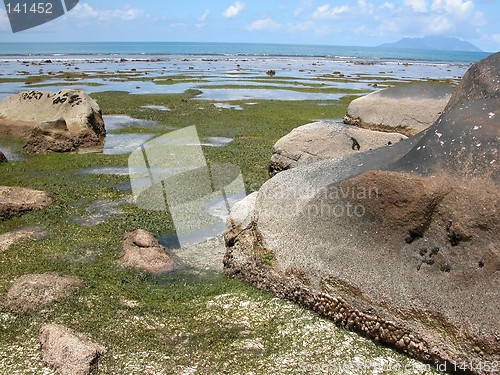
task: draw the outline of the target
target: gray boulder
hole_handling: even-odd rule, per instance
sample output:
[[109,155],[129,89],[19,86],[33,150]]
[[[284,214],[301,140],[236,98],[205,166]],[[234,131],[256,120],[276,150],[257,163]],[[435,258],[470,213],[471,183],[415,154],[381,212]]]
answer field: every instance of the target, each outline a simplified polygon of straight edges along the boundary
[[98,359],[105,353],[106,349],[102,346],[91,341],[79,333],[77,333],[62,325],[48,324],[41,327],[40,334],[40,339],[43,362],[55,370],[58,374],[65,375],[89,375],[95,373],[98,369]]
[[[9,97],[0,102],[0,125],[1,133],[19,135],[24,135],[27,127],[32,130],[28,134],[29,141],[25,151],[30,152],[51,152],[53,147],[61,152],[71,151],[75,149],[102,146],[106,133],[101,111],[96,102],[86,92],[75,90],[62,90],[56,93],[37,91],[22,92],[15,96]],[[57,142],[61,142],[61,134],[73,141],[73,148],[67,146],[63,147],[59,146],[50,147],[49,143],[40,142],[40,138],[48,135],[54,135]],[[66,123],[62,127],[62,119]],[[44,144],[47,150],[43,150]]]
[[175,254],[169,251],[163,246],[158,241],[151,233],[141,229],[139,229],[133,232],[125,234],[123,241],[123,251],[122,266],[140,270],[159,275],[177,269],[181,266],[181,261]]
[[[462,102],[448,109],[430,128],[393,146],[317,162],[280,173],[264,184],[255,200],[247,200],[246,217],[231,217],[225,235],[227,249],[224,264],[226,274],[246,280],[281,297],[290,299],[313,309],[341,325],[380,342],[393,346],[415,358],[445,367],[450,373],[463,366],[465,373],[486,374],[489,370],[474,363],[498,363],[500,356],[498,309],[500,254],[500,219],[497,214],[500,203],[499,175],[497,154],[500,122],[500,97]],[[472,68],[487,69],[491,61],[484,60]]]
[[20,187],[0,186],[0,221],[23,214],[23,213],[44,208],[48,206],[53,202],[49,194],[45,192]]
[[350,104],[343,122],[353,125],[374,130],[388,131],[401,133],[409,136],[426,129],[436,121],[445,108],[453,92],[451,87],[439,84],[421,83],[411,83],[380,90],[354,100]]
[[406,138],[404,135],[397,133],[392,133],[373,131],[353,126],[344,125],[336,122],[324,121],[319,121],[296,128],[290,133],[278,141],[273,148],[273,152],[269,166],[269,174],[272,176],[281,171],[304,165],[321,160],[343,156],[366,151],[394,144]]

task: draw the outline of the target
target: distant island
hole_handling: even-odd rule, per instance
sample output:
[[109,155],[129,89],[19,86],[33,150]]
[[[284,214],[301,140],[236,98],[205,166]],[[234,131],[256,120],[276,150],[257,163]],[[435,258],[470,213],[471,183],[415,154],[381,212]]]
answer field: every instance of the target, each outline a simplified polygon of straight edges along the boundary
[[422,38],[404,38],[394,43],[386,43],[379,46],[381,48],[386,48],[409,49],[432,50],[462,51],[473,52],[482,52],[482,50],[470,43],[453,37],[427,36]]

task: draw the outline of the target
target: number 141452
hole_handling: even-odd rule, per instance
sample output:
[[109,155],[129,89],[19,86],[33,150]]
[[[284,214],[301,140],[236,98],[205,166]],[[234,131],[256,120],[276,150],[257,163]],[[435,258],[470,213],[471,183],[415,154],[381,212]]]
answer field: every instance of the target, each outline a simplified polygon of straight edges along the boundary
[[36,14],[52,14],[53,4],[49,2],[46,3],[42,2],[29,4],[25,3],[17,2],[10,3],[10,2],[6,4],[7,13],[12,14],[27,14],[31,13]]

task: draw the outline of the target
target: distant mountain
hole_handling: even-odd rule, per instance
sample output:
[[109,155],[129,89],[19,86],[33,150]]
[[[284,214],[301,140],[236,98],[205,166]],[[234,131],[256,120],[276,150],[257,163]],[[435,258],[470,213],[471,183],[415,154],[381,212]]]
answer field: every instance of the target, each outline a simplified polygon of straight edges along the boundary
[[388,48],[409,49],[432,50],[437,50],[477,52],[483,52],[479,48],[468,42],[452,37],[427,36],[422,38],[404,38],[397,42],[393,43],[386,43],[379,46],[381,48]]

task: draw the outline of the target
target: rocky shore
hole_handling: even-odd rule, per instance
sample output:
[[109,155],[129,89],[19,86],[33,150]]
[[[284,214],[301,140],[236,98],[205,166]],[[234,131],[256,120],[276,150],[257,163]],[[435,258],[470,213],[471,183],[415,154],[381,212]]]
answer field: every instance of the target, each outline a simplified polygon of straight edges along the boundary
[[[429,84],[427,68],[449,88],[465,70],[462,65],[416,67],[323,59],[225,58],[192,57],[184,59],[157,59],[61,60],[0,62],[5,78],[0,79],[0,258],[0,372],[29,374],[218,373],[376,373],[435,374],[458,359],[489,361],[495,348],[488,331],[496,322],[485,322],[491,304],[476,313],[478,322],[455,329],[471,315],[467,307],[482,297],[478,292],[459,315],[439,297],[445,292],[457,299],[464,300],[445,278],[459,275],[479,289],[490,292],[488,276],[498,254],[488,245],[495,229],[494,206],[486,207],[479,218],[471,208],[492,200],[496,187],[479,178],[489,173],[496,182],[496,164],[488,164],[493,154],[477,152],[496,144],[486,118],[466,137],[460,136],[470,124],[457,121],[482,110],[480,104],[467,106],[467,114],[447,108],[441,124],[425,123],[430,128],[412,137],[426,121],[417,118],[418,125],[374,124],[364,127],[342,124],[350,102],[375,90],[402,84],[398,94],[391,94],[394,114],[401,112],[396,96],[420,86],[426,93],[442,89]],[[248,192],[256,191],[232,208],[225,236],[197,232],[200,243],[178,249],[175,222],[167,210],[142,208],[135,204],[128,162],[131,152],[150,140],[193,125],[197,127],[202,151],[209,165],[237,164]],[[333,200],[354,211],[362,205],[370,219],[359,223],[354,217],[338,226],[332,217],[328,224],[309,210],[311,201],[324,211]],[[409,96],[421,116],[439,116],[446,106],[447,89],[441,99],[428,107],[429,97]],[[199,211],[202,219],[221,223],[227,210],[223,201],[211,200]],[[461,158],[441,157],[441,141],[447,155],[472,142],[470,137],[484,145],[463,150],[469,169],[461,168]],[[486,249],[467,260],[454,252],[471,245]],[[309,222],[290,210],[290,203],[311,213]],[[370,193],[381,195],[391,210],[375,201],[367,203]],[[148,165],[149,173],[140,183],[156,178],[157,165]],[[461,87],[470,102],[477,92],[465,84]],[[199,195],[194,179],[183,190]],[[450,173],[433,180],[430,175],[441,168]],[[436,326],[450,336],[448,342],[430,328]],[[460,269],[472,258],[479,269]],[[327,250],[323,259],[315,252],[321,242]],[[417,320],[428,301],[436,306]],[[255,288],[246,281],[275,292],[276,297]],[[477,178],[485,195],[471,189]],[[456,171],[467,172],[466,186]],[[481,333],[468,334],[484,322]],[[457,130],[446,127],[450,121],[458,124]],[[481,68],[473,76],[484,77]],[[376,266],[386,264],[383,273]],[[452,214],[452,223],[443,222]]]

